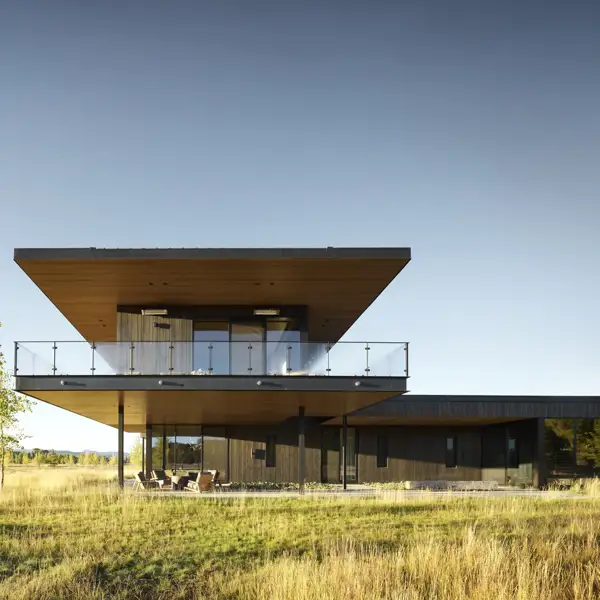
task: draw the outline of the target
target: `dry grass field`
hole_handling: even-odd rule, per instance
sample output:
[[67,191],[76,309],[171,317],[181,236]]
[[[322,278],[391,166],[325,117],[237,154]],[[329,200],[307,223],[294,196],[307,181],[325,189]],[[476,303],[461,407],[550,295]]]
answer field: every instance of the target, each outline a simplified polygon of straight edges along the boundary
[[424,497],[416,501],[385,498],[327,498],[235,499],[221,500],[169,497],[167,493],[146,496],[116,489],[113,470],[84,468],[20,469],[9,474],[5,490],[0,495],[0,597],[13,600],[84,599],[212,599],[267,600],[400,599],[539,600],[600,598],[600,503],[594,499],[563,500],[516,497],[477,499]]

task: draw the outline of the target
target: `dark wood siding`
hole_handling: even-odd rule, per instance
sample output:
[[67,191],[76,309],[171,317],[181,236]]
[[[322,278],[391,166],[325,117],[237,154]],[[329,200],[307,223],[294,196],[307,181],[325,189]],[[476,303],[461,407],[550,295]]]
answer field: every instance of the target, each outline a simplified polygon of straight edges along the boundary
[[[364,428],[360,427],[359,435],[358,479],[362,482],[387,482],[413,480],[479,480],[481,476],[481,428],[411,427],[390,427]],[[445,468],[445,455],[446,439],[447,435],[455,435],[457,440],[458,464],[457,468]],[[377,467],[377,435],[388,436],[388,467]]]
[[[532,484],[534,466],[537,421],[531,420],[479,427],[430,426],[408,427],[404,426],[357,428],[358,444],[358,483],[433,480],[496,481],[500,484]],[[253,481],[296,482],[298,475],[298,443],[296,423],[291,422],[280,426],[231,426],[226,429],[230,440],[230,476],[232,481],[248,482]],[[339,480],[339,428],[323,426],[308,421],[306,431],[307,481]],[[509,435],[517,437],[519,446],[519,466],[515,469],[506,469],[506,443]],[[380,434],[388,437],[388,467],[377,467],[377,438]],[[454,436],[457,444],[457,467],[446,468],[446,440],[447,436]],[[265,460],[266,439],[268,435],[276,435],[276,467],[266,467]],[[329,444],[327,465],[332,467],[323,472],[321,458],[322,439],[334,440],[335,444]],[[255,450],[264,451],[254,455]],[[331,435],[323,434],[326,429]]]
[[[265,426],[254,426],[250,427],[242,426],[235,427],[231,426],[227,428],[227,433],[230,438],[230,476],[232,481],[241,482],[258,481],[281,482],[294,482],[298,480],[298,435],[296,423],[292,423],[273,427]],[[320,426],[313,423],[307,422],[306,429],[306,465],[307,481],[320,481]],[[266,439],[268,435],[276,435],[275,467],[267,467],[264,453],[260,453],[255,457],[255,450],[266,451]]]
[[133,354],[133,368],[134,372],[154,374],[185,374],[191,372],[193,368],[193,322],[189,319],[142,315],[133,313],[119,312],[117,316],[117,342],[134,342],[132,351],[125,346],[118,345],[117,350],[119,372],[126,372],[131,366]]

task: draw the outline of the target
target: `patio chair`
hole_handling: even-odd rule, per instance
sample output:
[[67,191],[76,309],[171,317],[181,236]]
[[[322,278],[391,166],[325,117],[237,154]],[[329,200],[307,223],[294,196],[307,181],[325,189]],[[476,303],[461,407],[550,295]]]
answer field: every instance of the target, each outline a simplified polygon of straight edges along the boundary
[[187,484],[186,487],[187,490],[199,493],[206,491],[211,491],[213,488],[213,474],[209,472],[202,472],[198,474],[197,479],[190,479]]
[[158,482],[153,480],[148,480],[143,472],[138,472],[140,473],[135,474],[135,480],[133,490],[143,490],[147,491],[151,489],[154,489],[158,487]]
[[152,476],[151,480],[157,482],[159,487],[162,488],[168,485],[171,485],[171,479],[164,470],[152,470]]

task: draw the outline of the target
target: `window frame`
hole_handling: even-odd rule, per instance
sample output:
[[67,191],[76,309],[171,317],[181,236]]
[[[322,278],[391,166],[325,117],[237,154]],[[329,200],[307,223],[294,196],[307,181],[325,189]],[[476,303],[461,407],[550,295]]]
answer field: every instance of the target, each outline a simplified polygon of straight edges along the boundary
[[377,468],[389,468],[389,439],[388,435],[384,434],[377,434],[377,447],[376,460]]
[[[454,469],[458,467],[458,450],[457,435],[447,435],[445,445],[445,468],[450,469]],[[449,443],[450,439],[452,442],[452,448],[449,448]]]

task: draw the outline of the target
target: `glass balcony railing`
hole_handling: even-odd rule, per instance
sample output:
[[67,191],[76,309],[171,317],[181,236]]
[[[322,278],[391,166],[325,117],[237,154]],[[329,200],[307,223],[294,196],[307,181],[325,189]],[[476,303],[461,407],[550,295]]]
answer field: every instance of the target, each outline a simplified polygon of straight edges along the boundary
[[335,343],[297,342],[242,342],[113,342],[99,343],[77,342],[15,342],[15,372],[16,376],[153,375],[246,376],[347,376],[408,377],[408,343],[376,342],[339,342]]

